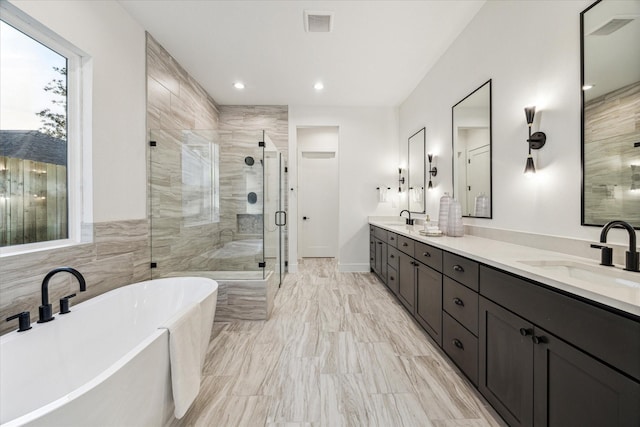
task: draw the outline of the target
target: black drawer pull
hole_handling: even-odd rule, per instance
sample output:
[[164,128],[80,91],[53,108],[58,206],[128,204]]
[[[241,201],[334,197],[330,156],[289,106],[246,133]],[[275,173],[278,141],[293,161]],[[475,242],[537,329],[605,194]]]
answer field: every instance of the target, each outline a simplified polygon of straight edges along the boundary
[[396,279],[392,276],[391,276],[388,278],[392,281]]
[[407,247],[408,245],[408,243],[407,242],[403,242],[403,247]]
[[377,244],[382,245],[382,242],[377,242]]
[[396,257],[392,254],[391,253],[390,258],[394,258]]
[[454,271],[459,272],[464,272],[464,268],[462,266],[458,265],[454,265],[453,268]]
[[395,240],[395,238],[394,237],[390,237],[390,240]]
[[431,257],[431,254],[429,252],[425,252],[424,254],[423,252],[423,256],[427,257]]
[[534,336],[536,335],[532,336],[532,340],[535,344],[539,344],[544,343],[546,342],[546,338],[543,336]]
[[462,299],[456,297],[456,298],[453,299],[453,301],[456,305],[460,306],[464,306],[464,304],[463,300],[460,300]]
[[463,343],[459,340],[457,339],[453,339],[452,342],[454,346],[460,349],[464,349]]
[[531,329],[521,328],[520,327],[519,331],[522,336],[526,336],[531,335],[533,331]]

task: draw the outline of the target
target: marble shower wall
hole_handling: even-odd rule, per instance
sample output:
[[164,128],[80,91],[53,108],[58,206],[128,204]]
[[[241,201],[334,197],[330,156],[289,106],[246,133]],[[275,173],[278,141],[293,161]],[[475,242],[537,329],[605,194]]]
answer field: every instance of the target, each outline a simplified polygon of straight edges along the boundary
[[640,102],[640,81],[607,94],[586,103],[584,116],[585,126],[584,140],[585,174],[585,222],[591,224],[603,224],[614,219],[623,219],[638,227],[640,223],[640,190],[631,191],[633,171],[632,165],[640,165],[640,147],[634,147],[634,143],[640,142]]
[[[221,200],[224,226],[232,228],[239,234],[238,238],[252,238],[247,234],[252,222],[256,223],[264,219],[255,210],[256,206],[262,209],[263,200],[262,189],[258,192],[258,202],[254,205],[247,204],[247,187],[244,182],[251,179],[251,174],[258,172],[263,173],[258,161],[262,156],[262,149],[256,146],[261,139],[262,130],[266,133],[282,154],[284,159],[288,159],[288,106],[227,106],[219,106],[219,128],[222,142],[221,157],[221,185],[227,186],[222,193]],[[256,163],[252,166],[247,166],[244,162],[244,158],[248,155],[254,156]],[[284,209],[288,211],[288,191],[285,191]],[[285,251],[288,251],[287,239],[285,234]],[[268,216],[266,220],[270,223],[275,219]],[[285,189],[288,186],[285,173]],[[253,220],[249,215],[254,215]]]
[[[212,259],[209,255],[227,241],[262,238],[262,217],[263,191],[261,158],[262,150],[258,145],[264,129],[280,150],[286,152],[288,144],[288,108],[284,106],[219,106],[206,92],[152,36],[147,34],[147,87],[148,94],[147,121],[150,134],[162,136],[157,146],[150,148],[151,173],[152,257],[158,268],[153,270],[154,278],[177,271],[196,270],[258,270],[257,262],[245,262],[226,265],[224,261]],[[212,139],[219,144],[219,222],[185,227],[182,220],[181,155],[183,134],[179,130],[192,130],[211,135]],[[251,191],[258,197],[255,204],[249,203],[247,197]],[[244,163],[247,156],[254,158],[253,166]]]
[[183,218],[183,204],[184,200],[182,180],[182,155],[186,131],[190,131],[218,143],[219,112],[216,103],[198,83],[187,72],[151,35],[147,33],[147,122],[150,138],[158,144],[149,148],[150,172],[150,211],[152,224],[151,237],[151,249],[153,261],[157,263],[157,268],[153,269],[153,277],[161,277],[173,272],[195,270],[215,270],[216,266],[209,254],[220,245],[222,225],[218,222],[202,221],[201,225],[186,224]]

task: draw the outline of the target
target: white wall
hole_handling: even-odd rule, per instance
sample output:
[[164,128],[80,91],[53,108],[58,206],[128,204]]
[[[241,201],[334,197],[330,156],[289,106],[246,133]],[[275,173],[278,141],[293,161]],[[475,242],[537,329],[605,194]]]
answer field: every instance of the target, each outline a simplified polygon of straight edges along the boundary
[[339,126],[339,132],[339,267],[341,271],[369,271],[369,234],[367,220],[368,215],[398,215],[399,209],[391,203],[378,203],[376,187],[382,185],[397,186],[398,149],[397,134],[397,112],[396,108],[328,107],[289,106],[289,146],[290,184],[289,221],[289,271],[293,272],[297,271],[297,223],[299,219],[297,209],[297,166],[295,158],[297,151],[297,128],[309,126]]
[[[443,192],[452,190],[451,151],[451,107],[490,78],[492,82],[493,160],[493,220],[465,218],[465,223],[489,227],[593,240],[599,237],[600,228],[580,226],[581,186],[580,133],[580,14],[592,1],[488,1],[464,31],[401,106],[399,116],[401,156],[406,156],[406,140],[411,133],[423,126],[427,129],[427,152],[436,152],[439,158],[436,188],[427,197],[427,213],[437,217],[439,199]],[[529,181],[523,174],[527,153],[527,128],[523,107],[534,104],[537,108],[533,131],[542,130],[548,135],[545,147],[533,153],[538,173]],[[617,231],[611,240],[626,242],[626,234]]]
[[144,29],[132,19],[116,1],[18,1],[12,0],[11,3],[86,53],[90,56],[89,66],[91,86],[83,89],[91,91],[92,103],[92,120],[84,126],[89,127],[91,140],[93,183],[93,221],[100,222],[146,218],[147,196],[146,192],[145,97],[145,38]]

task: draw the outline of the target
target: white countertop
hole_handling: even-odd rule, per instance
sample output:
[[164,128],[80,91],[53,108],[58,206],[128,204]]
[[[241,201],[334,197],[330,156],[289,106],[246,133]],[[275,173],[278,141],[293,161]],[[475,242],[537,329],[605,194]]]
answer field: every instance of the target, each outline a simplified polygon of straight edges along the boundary
[[479,262],[535,281],[543,284],[640,317],[640,273],[624,271],[621,266],[609,267],[600,266],[597,261],[565,254],[468,235],[461,237],[427,237],[418,233],[422,227],[405,225],[371,219],[370,224],[436,247],[474,260]]

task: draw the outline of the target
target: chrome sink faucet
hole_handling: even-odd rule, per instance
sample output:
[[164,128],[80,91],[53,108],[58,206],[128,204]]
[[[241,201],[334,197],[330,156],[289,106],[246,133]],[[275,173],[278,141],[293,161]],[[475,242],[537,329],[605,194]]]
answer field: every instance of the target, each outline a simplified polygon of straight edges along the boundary
[[[44,277],[41,288],[42,298],[42,304],[39,308],[39,318],[38,323],[44,323],[55,319],[52,313],[52,304],[49,303],[48,288],[50,279],[56,274],[60,272],[67,272],[72,274],[78,280],[81,292],[86,291],[86,281],[80,272],[73,268],[69,267],[60,267],[52,270]],[[76,294],[72,294],[60,300],[61,309],[60,313],[64,314],[69,312],[68,300]]]
[[413,225],[414,223],[414,219],[411,218],[411,212],[405,209],[406,210],[402,210],[399,215],[402,217],[402,214],[405,212],[409,213],[408,214],[408,218],[405,220],[407,225]]
[[[624,221],[618,220],[614,220],[605,224],[601,232],[600,239],[600,243],[606,243],[608,233],[611,228],[622,228],[626,229],[629,235],[629,249],[626,253],[625,264],[625,270],[636,272],[640,272],[640,259],[636,244],[636,234],[634,229],[631,225]],[[600,249],[602,250],[601,265],[612,266],[612,249],[606,246],[592,244],[591,247]]]

